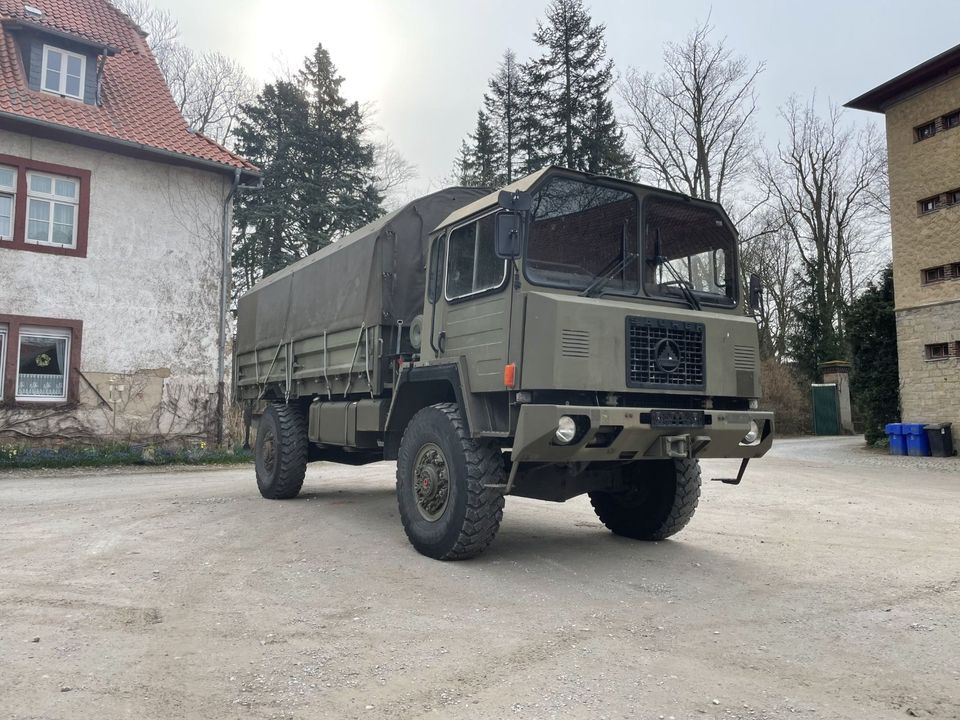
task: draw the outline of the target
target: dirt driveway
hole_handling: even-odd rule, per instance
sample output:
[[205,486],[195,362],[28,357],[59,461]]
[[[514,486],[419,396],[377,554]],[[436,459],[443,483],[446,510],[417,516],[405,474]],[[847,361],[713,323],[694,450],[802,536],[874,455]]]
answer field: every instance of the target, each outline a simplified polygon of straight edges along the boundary
[[[312,466],[301,498],[284,503],[260,500],[249,469],[0,474],[0,717],[24,718],[591,718],[960,718],[960,461],[891,459],[868,453],[849,440],[779,442],[770,457],[754,464],[739,489],[708,483],[692,526],[672,541],[646,545],[616,538],[603,529],[582,497],[561,506],[510,497],[501,533],[479,560],[444,564],[416,555],[403,536],[393,496],[393,464],[358,468]],[[709,462],[704,475],[730,473],[736,463]]]

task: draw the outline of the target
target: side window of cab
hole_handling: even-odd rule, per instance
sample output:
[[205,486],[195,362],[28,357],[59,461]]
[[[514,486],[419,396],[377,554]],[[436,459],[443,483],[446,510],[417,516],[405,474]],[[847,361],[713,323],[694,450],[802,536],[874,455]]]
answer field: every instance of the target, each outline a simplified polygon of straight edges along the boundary
[[428,285],[428,300],[431,304],[436,303],[440,296],[443,283],[444,261],[444,252],[446,237],[444,233],[434,239],[430,252],[430,261]]
[[505,279],[507,266],[506,261],[496,256],[494,240],[495,215],[488,215],[477,220],[454,229],[449,234],[446,268],[446,282],[445,295],[447,300],[456,300],[499,287]]

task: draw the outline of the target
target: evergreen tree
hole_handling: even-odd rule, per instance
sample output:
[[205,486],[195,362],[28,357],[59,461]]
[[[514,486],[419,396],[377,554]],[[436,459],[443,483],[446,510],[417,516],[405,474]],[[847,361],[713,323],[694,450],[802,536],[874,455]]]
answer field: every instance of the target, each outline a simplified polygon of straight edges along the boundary
[[794,311],[795,319],[795,330],[788,339],[789,352],[802,376],[811,383],[820,382],[820,364],[828,361],[842,359],[845,354],[844,340],[829,316],[825,316],[821,309],[822,305],[818,300],[817,279],[808,275],[800,279],[801,288],[799,301]]
[[460,183],[467,186],[486,187],[493,188],[503,184],[503,176],[501,172],[503,156],[499,141],[484,111],[480,110],[477,117],[477,123],[474,133],[470,135],[470,144],[465,141],[461,144],[460,158],[457,163]]
[[498,174],[501,181],[497,185],[511,183],[515,179],[518,159],[518,137],[521,111],[520,98],[520,69],[514,52],[508,49],[504,53],[503,58],[496,73],[489,81],[489,93],[484,95],[483,104],[497,137],[501,152]]
[[266,86],[253,102],[243,107],[236,133],[237,151],[262,169],[263,190],[238,197],[235,212],[234,274],[236,291],[242,294],[258,280],[323,247],[380,215],[382,195],[376,188],[376,170],[373,145],[365,139],[366,124],[359,104],[347,102],[339,92],[343,79],[338,76],[326,50],[319,44],[313,55],[307,58],[296,82],[279,81]]
[[303,139],[307,173],[303,179],[301,202],[305,245],[304,254],[315,252],[337,238],[373,220],[382,213],[382,197],[376,188],[376,169],[373,144],[366,140],[366,122],[357,102],[348,103],[339,92],[343,79],[338,75],[327,51],[319,44],[313,55],[307,58],[299,78],[309,104],[309,128]]
[[517,129],[517,162],[519,174],[524,175],[534,172],[555,161],[547,136],[549,131],[546,121],[550,101],[545,91],[543,75],[536,63],[530,62],[519,66],[518,85],[519,107]]
[[892,266],[887,266],[878,283],[871,283],[865,292],[853,302],[846,318],[846,323],[851,353],[851,388],[853,399],[863,418],[866,440],[871,444],[884,437],[884,425],[899,420],[899,381]]
[[293,199],[298,196],[300,179],[305,175],[305,161],[300,141],[309,124],[307,100],[300,88],[291,83],[282,81],[266,85],[253,102],[243,107],[236,133],[237,151],[262,170],[262,188],[259,192],[238,194],[235,206],[234,217],[236,231],[233,251],[234,285],[238,293],[246,292],[259,278],[275,272],[299,257],[298,246],[301,235],[297,204]]
[[625,148],[625,138],[614,117],[612,105],[608,98],[613,81],[613,62],[607,58],[603,24],[594,25],[581,0],[553,0],[547,10],[545,23],[539,23],[533,40],[543,49],[543,55],[531,64],[528,91],[546,111],[540,145],[552,155],[554,161],[571,168],[622,175],[629,171],[632,161]]
[[582,169],[592,173],[606,174],[628,179],[633,176],[633,157],[626,151],[624,133],[615,117],[612,104],[606,92],[596,93],[591,102],[590,122],[587,126],[581,147],[581,157]]

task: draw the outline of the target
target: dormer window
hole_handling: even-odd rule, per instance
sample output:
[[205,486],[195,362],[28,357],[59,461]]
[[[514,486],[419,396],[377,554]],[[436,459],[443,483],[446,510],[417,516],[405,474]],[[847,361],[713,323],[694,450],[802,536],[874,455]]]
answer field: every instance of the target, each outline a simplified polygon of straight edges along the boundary
[[41,86],[44,91],[75,99],[83,100],[83,89],[86,65],[86,56],[64,50],[50,45],[44,45],[43,50],[42,78]]

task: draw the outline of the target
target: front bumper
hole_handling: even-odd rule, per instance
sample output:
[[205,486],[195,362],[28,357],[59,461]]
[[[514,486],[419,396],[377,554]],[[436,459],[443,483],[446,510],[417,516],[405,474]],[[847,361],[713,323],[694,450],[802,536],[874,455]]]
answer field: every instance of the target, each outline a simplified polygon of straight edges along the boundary
[[[772,412],[748,411],[705,410],[703,427],[676,426],[660,427],[652,425],[650,415],[659,408],[638,408],[526,404],[521,406],[511,457],[518,461],[562,462],[611,461],[650,458],[751,458],[763,456],[772,444],[774,425]],[[559,445],[554,435],[562,415],[575,417],[580,431],[578,438],[570,445]],[[752,420],[760,430],[759,438],[754,444],[744,445],[740,442],[750,429]]]

